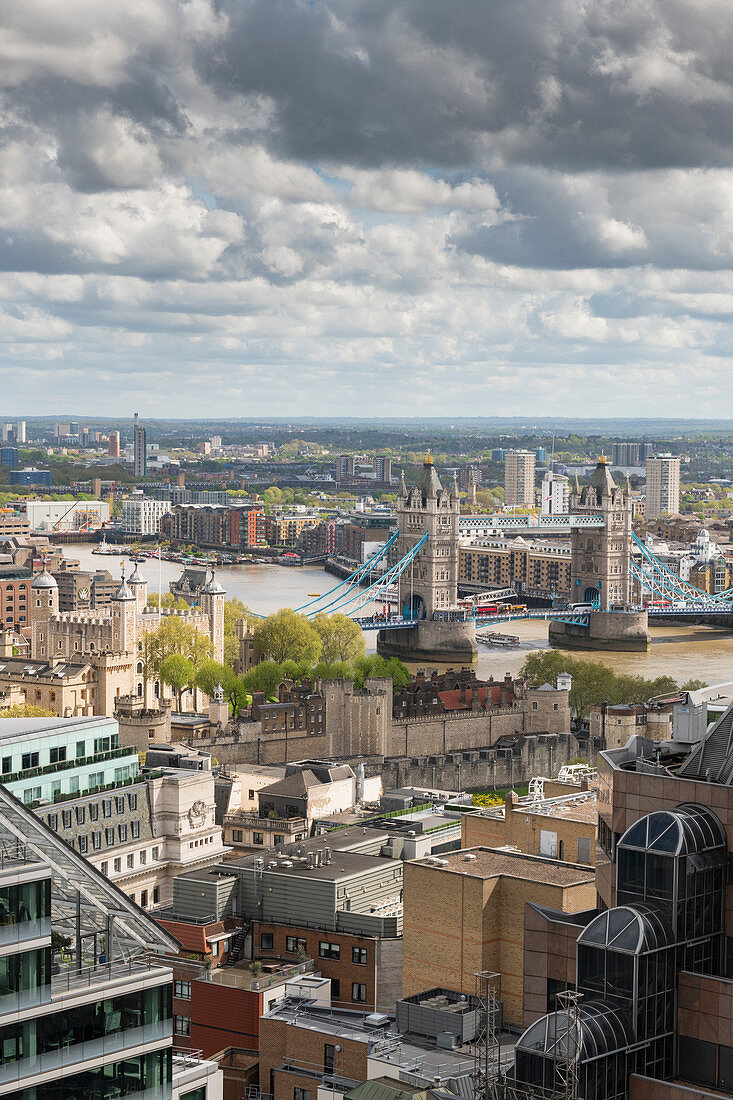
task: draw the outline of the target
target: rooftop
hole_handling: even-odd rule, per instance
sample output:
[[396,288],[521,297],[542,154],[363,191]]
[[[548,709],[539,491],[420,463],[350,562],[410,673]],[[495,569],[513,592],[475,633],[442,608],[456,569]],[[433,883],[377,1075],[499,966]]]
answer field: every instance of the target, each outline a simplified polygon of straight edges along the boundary
[[[384,871],[387,867],[401,870],[401,862],[397,860],[390,860],[374,855],[365,855],[355,852],[332,852],[331,862],[312,867],[307,866],[304,859],[301,863],[291,852],[284,858],[264,860],[264,873],[331,881],[337,881],[345,877],[355,876],[370,871]],[[254,860],[260,857],[254,855],[227,861],[224,870],[228,873],[234,873],[238,870],[249,870],[253,868]],[[278,863],[274,868],[269,866],[274,862]]]
[[494,848],[478,847],[443,854],[437,866],[435,856],[413,862],[443,871],[458,873],[485,880],[504,876],[525,881],[557,886],[570,886],[594,881],[595,873],[593,868],[560,862],[547,858]]
[[48,733],[70,732],[82,728],[91,727],[108,727],[115,720],[111,718],[105,717],[53,718],[45,717],[41,718],[0,718],[0,740],[7,739],[15,739],[25,736],[38,736]]

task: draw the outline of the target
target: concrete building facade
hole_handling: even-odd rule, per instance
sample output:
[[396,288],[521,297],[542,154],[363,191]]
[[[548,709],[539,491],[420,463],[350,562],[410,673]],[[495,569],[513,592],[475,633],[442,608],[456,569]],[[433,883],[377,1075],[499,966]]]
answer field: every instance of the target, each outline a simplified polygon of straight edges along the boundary
[[668,453],[646,459],[646,500],[645,517],[647,522],[653,521],[661,514],[675,515],[679,513],[680,491],[680,458]]
[[506,507],[534,507],[535,501],[535,472],[536,456],[534,452],[518,450],[512,450],[505,453],[504,503]]

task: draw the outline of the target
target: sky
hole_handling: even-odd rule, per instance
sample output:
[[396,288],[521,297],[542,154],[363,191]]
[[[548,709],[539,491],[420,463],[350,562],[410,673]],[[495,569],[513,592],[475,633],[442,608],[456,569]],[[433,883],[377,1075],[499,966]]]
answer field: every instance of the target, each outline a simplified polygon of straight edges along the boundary
[[733,416],[733,6],[729,0],[100,0],[0,0],[0,410],[5,414],[143,414],[160,416],[435,415]]

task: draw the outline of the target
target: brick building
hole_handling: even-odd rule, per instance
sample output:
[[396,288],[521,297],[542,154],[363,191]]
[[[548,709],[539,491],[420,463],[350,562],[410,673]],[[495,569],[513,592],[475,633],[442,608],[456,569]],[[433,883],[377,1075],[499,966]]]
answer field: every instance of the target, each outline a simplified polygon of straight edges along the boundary
[[571,589],[571,553],[569,544],[561,541],[538,542],[518,537],[510,541],[506,539],[476,538],[460,544],[458,558],[458,581],[485,586],[514,587],[517,592],[548,596],[569,596]]
[[507,792],[504,805],[462,815],[461,848],[510,846],[529,855],[538,855],[585,865],[594,865],[596,860],[597,814],[596,790],[585,789],[568,794],[537,799],[532,795],[521,798],[513,791]]
[[525,904],[529,899],[567,913],[590,907],[595,901],[595,879],[590,868],[545,858],[486,848],[477,848],[445,854],[441,860],[430,859],[404,864],[403,996],[438,985],[472,994],[478,970],[501,973],[505,1020],[520,1025],[523,1017],[523,937]]

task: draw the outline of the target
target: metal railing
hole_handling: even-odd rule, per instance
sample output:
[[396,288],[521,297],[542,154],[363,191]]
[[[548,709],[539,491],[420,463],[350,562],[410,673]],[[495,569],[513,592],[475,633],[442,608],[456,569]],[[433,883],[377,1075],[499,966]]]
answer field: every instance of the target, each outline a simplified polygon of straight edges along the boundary
[[11,864],[24,863],[30,863],[39,862],[38,857],[32,852],[28,852],[25,844],[18,842],[14,844],[5,844],[0,847],[0,871]]
[[145,957],[115,962],[94,964],[77,969],[74,965],[64,969],[59,973],[51,976],[52,997],[67,992],[75,992],[81,988],[85,988],[145,972],[149,972],[153,967]]

